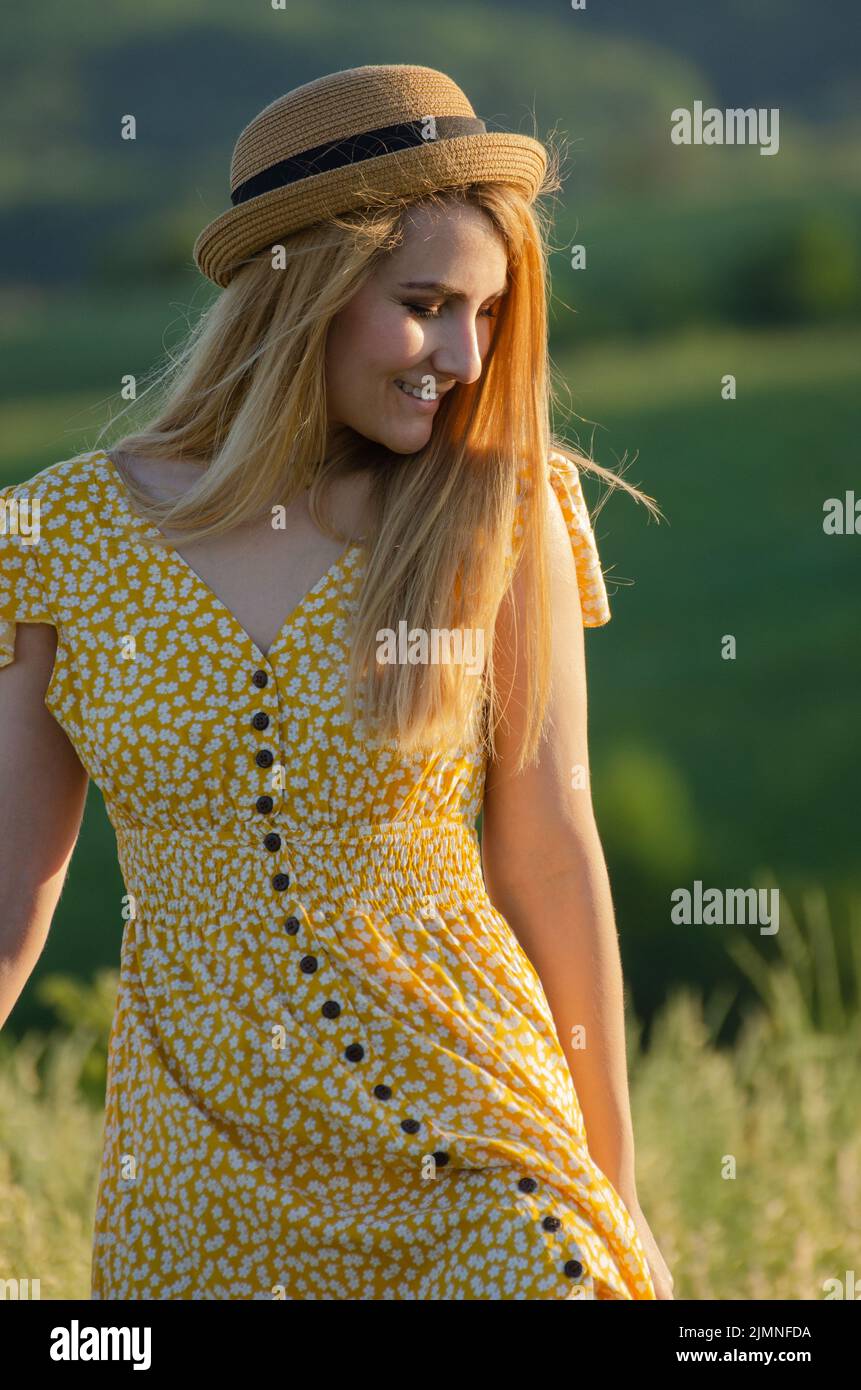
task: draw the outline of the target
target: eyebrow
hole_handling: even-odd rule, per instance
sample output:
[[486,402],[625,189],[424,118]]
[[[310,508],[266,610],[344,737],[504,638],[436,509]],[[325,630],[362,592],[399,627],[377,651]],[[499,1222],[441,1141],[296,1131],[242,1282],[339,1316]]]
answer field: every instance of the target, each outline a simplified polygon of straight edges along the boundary
[[[445,282],[433,280],[417,280],[400,283],[399,288],[404,289],[432,290],[443,296],[463,300],[468,297],[463,293]],[[487,298],[492,300],[500,298],[508,290],[509,286],[507,282],[502,289]]]

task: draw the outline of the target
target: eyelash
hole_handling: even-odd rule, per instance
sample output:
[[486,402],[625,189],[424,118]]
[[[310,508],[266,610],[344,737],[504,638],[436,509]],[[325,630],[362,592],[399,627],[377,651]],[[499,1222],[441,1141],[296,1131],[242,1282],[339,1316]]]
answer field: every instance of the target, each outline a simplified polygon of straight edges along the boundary
[[[420,306],[406,302],[405,306],[413,313],[422,318],[439,318],[439,310],[424,306]],[[484,316],[494,319],[498,316],[495,308],[490,308],[483,311]]]

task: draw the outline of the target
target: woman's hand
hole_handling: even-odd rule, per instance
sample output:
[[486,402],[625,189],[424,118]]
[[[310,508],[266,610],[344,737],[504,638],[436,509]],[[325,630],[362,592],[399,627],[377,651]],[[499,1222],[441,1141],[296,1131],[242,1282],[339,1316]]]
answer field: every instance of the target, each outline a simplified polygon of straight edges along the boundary
[[635,1224],[639,1238],[646,1254],[656,1294],[657,1300],[671,1300],[675,1297],[672,1291],[674,1280],[659,1249],[638,1201],[634,1200],[630,1201],[626,1200],[625,1204]]

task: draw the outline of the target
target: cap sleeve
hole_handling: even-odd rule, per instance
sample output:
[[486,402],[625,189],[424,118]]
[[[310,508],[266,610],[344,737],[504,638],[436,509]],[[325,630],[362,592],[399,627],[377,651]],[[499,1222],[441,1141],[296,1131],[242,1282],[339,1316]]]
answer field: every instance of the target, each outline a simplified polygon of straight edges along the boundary
[[[584,627],[600,627],[610,621],[611,614],[605,582],[595,538],[582,490],[578,468],[567,457],[554,451],[548,459],[547,476],[559,501],[567,529],[575,562]],[[518,505],[515,524],[513,554],[517,553],[522,543],[523,526],[521,509]],[[521,471],[521,489],[528,488],[525,471]]]
[[54,623],[47,604],[37,552],[39,548],[40,528],[40,511],[25,485],[13,485],[0,490],[0,669],[14,661],[16,622],[37,622]]
[[575,560],[584,626],[592,627],[604,625],[610,620],[611,615],[606,587],[596,541],[583,494],[578,467],[564,456],[553,453],[549,461],[549,478],[560,504],[567,528]]

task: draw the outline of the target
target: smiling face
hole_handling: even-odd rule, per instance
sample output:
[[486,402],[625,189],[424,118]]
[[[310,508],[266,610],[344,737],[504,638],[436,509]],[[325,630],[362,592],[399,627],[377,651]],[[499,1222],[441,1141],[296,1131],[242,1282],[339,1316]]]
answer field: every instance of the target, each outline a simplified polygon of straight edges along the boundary
[[407,217],[402,245],[379,264],[366,284],[333,320],[327,340],[326,376],[330,426],[344,425],[397,453],[410,454],[426,446],[442,396],[459,383],[471,384],[480,377],[500,300],[506,289],[507,259],[504,246],[485,213],[469,204],[416,207]]

